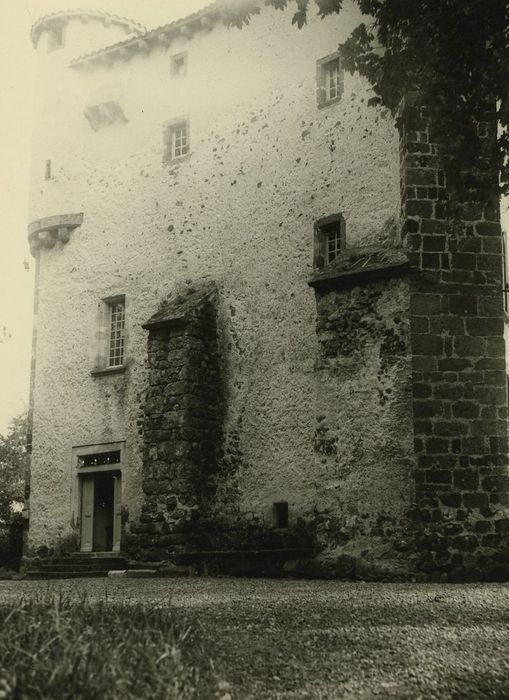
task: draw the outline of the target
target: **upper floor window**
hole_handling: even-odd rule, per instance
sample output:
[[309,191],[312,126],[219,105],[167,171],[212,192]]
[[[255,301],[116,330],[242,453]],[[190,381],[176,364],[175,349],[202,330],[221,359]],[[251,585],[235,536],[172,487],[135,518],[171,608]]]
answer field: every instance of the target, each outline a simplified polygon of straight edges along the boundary
[[60,23],[55,23],[49,28],[48,33],[48,42],[47,47],[48,53],[58,49],[63,48],[64,44],[64,25]]
[[341,214],[335,214],[331,216],[325,217],[317,221],[314,226],[314,267],[320,269],[334,260],[346,249],[346,226],[344,218]]
[[183,52],[171,56],[171,68],[170,72],[172,77],[181,77],[187,74],[187,52]]
[[125,316],[125,299],[120,299],[109,303],[110,320],[109,327],[109,348],[108,367],[118,367],[124,365],[124,338]]
[[165,160],[168,161],[182,158],[190,153],[190,135],[189,120],[173,120],[167,124],[165,132]]
[[344,84],[344,72],[340,60],[339,53],[337,52],[317,61],[317,102],[319,106],[330,104],[339,100],[343,94]]

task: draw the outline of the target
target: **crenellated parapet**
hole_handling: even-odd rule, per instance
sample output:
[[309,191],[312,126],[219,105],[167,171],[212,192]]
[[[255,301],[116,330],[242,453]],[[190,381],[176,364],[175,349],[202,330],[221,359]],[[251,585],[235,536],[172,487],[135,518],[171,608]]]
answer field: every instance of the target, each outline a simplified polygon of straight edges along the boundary
[[36,220],[30,223],[28,227],[28,238],[31,254],[35,257],[39,248],[44,248],[51,249],[59,242],[64,245],[70,240],[70,236],[73,230],[81,225],[83,221],[83,213],[71,213],[51,216]]

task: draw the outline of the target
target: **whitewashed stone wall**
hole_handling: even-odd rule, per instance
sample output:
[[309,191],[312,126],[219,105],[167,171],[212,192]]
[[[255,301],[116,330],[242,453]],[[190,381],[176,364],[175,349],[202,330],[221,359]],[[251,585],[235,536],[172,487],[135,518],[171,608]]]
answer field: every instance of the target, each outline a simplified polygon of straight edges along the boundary
[[[354,499],[360,512],[403,511],[407,504],[394,498],[394,483],[379,469],[372,474],[366,464],[358,478],[342,478],[326,460],[317,460],[312,442],[326,395],[331,397],[330,413],[337,415],[335,386],[325,391],[314,370],[319,352],[314,291],[307,285],[313,263],[313,221],[339,211],[346,219],[348,246],[384,242],[389,221],[399,217],[398,138],[392,119],[380,109],[366,106],[371,92],[360,78],[346,75],[343,99],[319,110],[316,103],[316,60],[333,52],[359,19],[347,6],[339,17],[315,18],[300,32],[291,23],[291,14],[264,8],[242,32],[219,24],[127,60],[99,66],[68,67],[69,59],[100,46],[125,39],[120,29],[69,22],[65,50],[46,54],[41,40],[32,170],[30,220],[67,213],[84,212],[83,224],[72,232],[70,242],[40,249],[39,305],[29,545],[36,549],[69,533],[77,515],[71,448],[80,445],[125,441],[127,465],[123,475],[123,500],[132,523],[138,518],[141,504],[141,414],[146,378],[146,332],[141,327],[168,294],[208,275],[217,282],[221,300],[222,349],[228,404],[225,444],[231,443],[237,468],[225,490],[225,499],[235,498],[243,510],[269,517],[273,501],[289,501],[290,519]],[[93,378],[99,300],[118,294],[126,294],[126,373]],[[183,116],[190,120],[191,155],[181,162],[163,163],[165,122]],[[87,106],[113,100],[118,102],[128,120],[93,131],[82,113]],[[170,77],[170,55],[183,51],[188,53],[187,76],[177,79]],[[44,179],[46,159],[52,161],[52,179]],[[401,464],[395,467],[399,484]]]

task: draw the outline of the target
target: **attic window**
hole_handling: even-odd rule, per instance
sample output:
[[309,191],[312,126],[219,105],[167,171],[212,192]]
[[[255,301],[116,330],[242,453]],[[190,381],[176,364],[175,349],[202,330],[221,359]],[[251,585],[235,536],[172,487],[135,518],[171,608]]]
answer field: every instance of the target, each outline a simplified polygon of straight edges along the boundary
[[344,85],[344,73],[338,51],[317,61],[317,102],[318,106],[323,106],[335,103],[340,99],[343,93]]
[[315,269],[320,269],[329,264],[341,254],[346,248],[346,226],[345,221],[342,215],[338,213],[318,220],[314,225],[314,265]]
[[64,47],[64,25],[59,23],[55,23],[49,28],[48,33],[48,40],[47,49],[48,53]]
[[178,54],[171,56],[171,76],[175,78],[185,76],[187,72],[187,52],[183,52]]
[[120,105],[114,100],[85,108],[84,113],[92,129],[96,131],[105,126],[120,122],[125,123],[127,120]]

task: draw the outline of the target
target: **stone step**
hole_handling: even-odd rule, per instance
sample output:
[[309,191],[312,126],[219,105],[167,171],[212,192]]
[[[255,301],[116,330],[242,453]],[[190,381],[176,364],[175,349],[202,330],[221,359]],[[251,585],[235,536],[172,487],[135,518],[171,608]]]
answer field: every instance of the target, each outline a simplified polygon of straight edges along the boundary
[[87,562],[90,559],[112,559],[110,560],[118,559],[123,561],[128,558],[128,555],[123,552],[71,552],[68,557],[59,557],[62,559],[72,559],[73,561],[76,559],[82,559]]
[[97,564],[100,566],[106,566],[118,564],[125,564],[126,560],[125,557],[113,557],[57,557],[46,560],[49,561],[56,562],[60,564]]
[[76,563],[45,562],[38,565],[37,569],[41,571],[74,571],[78,572],[80,571],[84,572],[96,570],[103,570],[105,571],[127,569],[126,562],[122,563],[108,564],[103,565],[102,562]]
[[81,571],[61,571],[57,570],[49,571],[33,570],[26,573],[26,578],[34,580],[79,578],[100,577],[106,577],[109,572],[106,570],[90,570],[85,572]]
[[91,565],[99,567],[108,567],[112,568],[116,566],[126,568],[126,559],[121,557],[71,557],[63,557],[59,558],[48,559],[43,563],[47,563],[76,566],[87,566]]

